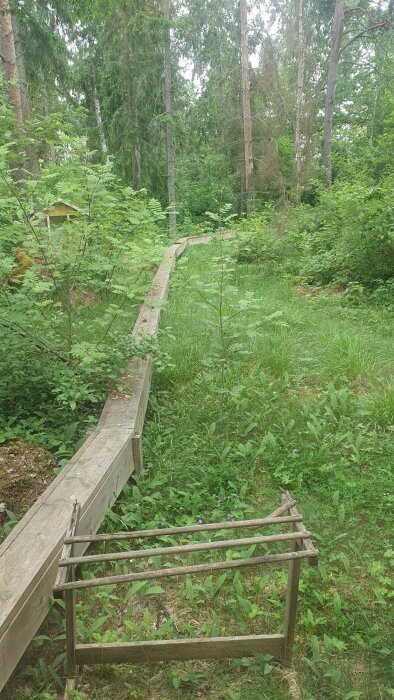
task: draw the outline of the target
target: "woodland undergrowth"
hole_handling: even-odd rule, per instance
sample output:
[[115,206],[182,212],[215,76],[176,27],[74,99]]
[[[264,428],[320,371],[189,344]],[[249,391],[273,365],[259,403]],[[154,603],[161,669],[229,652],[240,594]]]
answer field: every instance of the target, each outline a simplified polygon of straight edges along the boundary
[[[322,289],[318,295],[306,296],[288,278],[278,278],[271,267],[236,262],[240,243],[217,243],[188,253],[175,272],[156,352],[156,367],[144,439],[145,477],[127,486],[115,509],[108,513],[104,529],[146,528],[265,515],[279,503],[281,490],[288,488],[296,499],[321,553],[318,568],[303,567],[293,675],[279,668],[269,656],[239,661],[168,664],[164,667],[121,667],[82,672],[76,698],[151,698],[174,699],[191,697],[234,699],[289,698],[348,700],[392,697],[391,671],[392,647],[390,614],[392,599],[390,568],[393,564],[390,479],[392,455],[393,389],[391,384],[393,325],[386,307],[355,305],[343,294]],[[140,582],[126,590],[109,587],[80,598],[78,611],[80,640],[101,641],[280,631],[286,576],[284,568],[257,572],[195,577],[168,583]],[[49,665],[30,669],[48,690]],[[229,551],[226,557],[249,556],[258,550]],[[129,570],[129,563],[117,562],[113,568],[114,574]],[[156,558],[147,565],[164,564]]]

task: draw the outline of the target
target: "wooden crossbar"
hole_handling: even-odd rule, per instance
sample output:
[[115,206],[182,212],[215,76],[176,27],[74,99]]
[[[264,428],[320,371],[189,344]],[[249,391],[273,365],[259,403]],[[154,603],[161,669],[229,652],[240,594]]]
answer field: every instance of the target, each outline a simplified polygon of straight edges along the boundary
[[167,641],[161,640],[124,643],[76,645],[76,665],[82,665],[152,662],[171,660],[214,659],[232,658],[251,656],[257,653],[264,654],[269,653],[278,660],[283,656],[285,636],[280,634],[277,635],[252,635],[248,636],[178,639]]
[[119,575],[88,579],[65,583],[60,586],[54,588],[54,590],[72,590],[83,589],[101,586],[126,583],[135,581],[148,580],[186,575],[193,573],[202,573],[208,571],[216,571],[260,565],[318,556],[318,551],[314,549],[292,552],[281,553],[244,559],[238,559],[213,563],[207,563],[188,566],[182,566],[165,569],[150,570],[129,574]]
[[282,513],[288,512],[290,508],[296,504],[296,500],[291,500],[291,502],[287,502],[267,517],[262,519],[245,520],[235,521],[231,520],[229,521],[177,527],[135,531],[112,533],[104,533],[96,535],[75,535],[71,537],[67,536],[65,540],[66,544],[74,543],[95,542],[117,541],[141,538],[146,537],[157,537],[206,531],[210,531],[226,529],[251,528],[295,522],[302,522],[303,516],[297,513],[297,515],[289,515],[281,517]]
[[66,558],[62,558],[59,563],[59,567],[66,567],[72,565],[86,564],[96,562],[130,560],[128,559],[148,558],[159,556],[180,554],[201,551],[209,551],[217,549],[228,549],[234,547],[240,547],[277,542],[283,542],[301,539],[310,538],[311,533],[306,531],[302,533],[297,532],[289,533],[273,534],[273,535],[205,542],[193,543],[177,546],[162,547],[143,550],[130,550],[119,552],[105,553],[78,557]]

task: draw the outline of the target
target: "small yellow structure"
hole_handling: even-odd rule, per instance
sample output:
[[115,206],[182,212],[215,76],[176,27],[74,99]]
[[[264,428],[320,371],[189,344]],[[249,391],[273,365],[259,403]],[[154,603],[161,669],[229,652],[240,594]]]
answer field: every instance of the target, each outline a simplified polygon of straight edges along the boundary
[[66,202],[62,200],[59,200],[49,208],[44,211],[45,216],[47,221],[48,231],[52,230],[51,229],[51,225],[61,224],[73,217],[77,216],[81,210],[76,206]]

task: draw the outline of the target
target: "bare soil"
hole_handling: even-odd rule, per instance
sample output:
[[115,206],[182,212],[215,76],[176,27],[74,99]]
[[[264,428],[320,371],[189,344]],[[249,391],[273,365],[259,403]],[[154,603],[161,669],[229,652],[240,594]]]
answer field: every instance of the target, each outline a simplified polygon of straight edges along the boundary
[[13,440],[0,445],[0,505],[0,526],[7,520],[5,509],[13,512],[19,521],[55,477],[54,470],[57,461],[49,452],[42,447],[19,440]]

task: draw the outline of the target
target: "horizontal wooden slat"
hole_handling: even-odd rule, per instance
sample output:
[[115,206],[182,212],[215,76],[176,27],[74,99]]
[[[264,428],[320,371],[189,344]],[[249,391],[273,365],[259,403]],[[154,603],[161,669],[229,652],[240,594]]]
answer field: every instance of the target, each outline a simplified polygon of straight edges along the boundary
[[84,589],[93,587],[125,583],[142,580],[149,580],[168,577],[181,576],[196,573],[201,573],[209,571],[215,571],[261,565],[311,557],[319,555],[317,550],[310,551],[301,551],[281,553],[243,559],[238,559],[226,561],[168,568],[153,570],[148,570],[136,573],[81,580],[74,582],[66,583],[58,587],[54,587],[55,591],[59,590],[76,589]]
[[[72,538],[66,538],[65,543],[78,542],[94,542],[117,541],[141,538],[146,537],[159,537],[167,535],[175,535],[207,531],[244,528],[259,528],[263,526],[273,526],[287,523],[300,522],[304,519],[302,515],[292,516],[275,516],[274,514],[269,517],[260,519],[237,521],[226,521],[214,523],[208,523],[200,525],[181,526],[179,527],[112,533],[106,533],[95,535],[78,535]],[[288,510],[287,506],[277,509],[281,512]]]
[[98,428],[123,428],[131,430],[136,433],[141,433],[144,421],[151,384],[152,372],[152,358],[149,354],[146,358],[134,358],[129,361],[127,371],[124,377],[124,383],[129,394],[117,395],[110,395],[105,404],[98,424]]
[[175,660],[239,658],[251,656],[257,653],[264,654],[269,654],[278,659],[283,657],[285,639],[283,635],[249,635],[251,636],[181,639],[168,641],[136,642],[117,644],[100,644],[76,645],[76,665],[153,662]]
[[309,538],[311,533],[306,531],[302,534],[296,532],[276,534],[272,535],[204,542],[192,543],[184,545],[154,548],[143,550],[144,549],[107,553],[101,553],[88,556],[76,557],[65,557],[60,560],[59,565],[61,567],[107,561],[119,561],[131,559],[148,558],[158,556],[193,553],[203,551],[209,551],[217,549],[229,549],[235,547],[248,547],[254,545],[259,545],[268,543],[283,542],[298,540],[301,538]]

